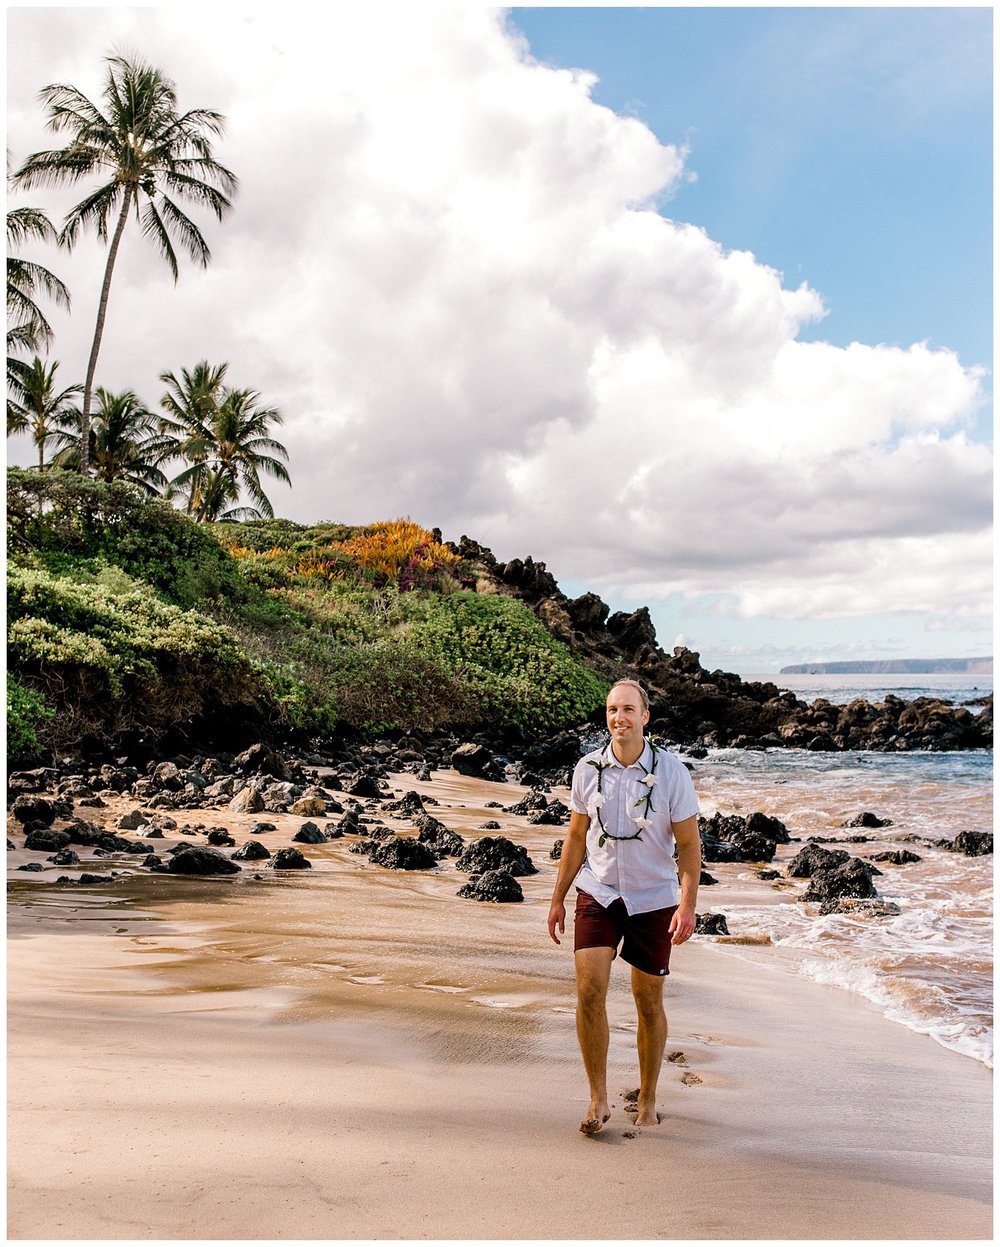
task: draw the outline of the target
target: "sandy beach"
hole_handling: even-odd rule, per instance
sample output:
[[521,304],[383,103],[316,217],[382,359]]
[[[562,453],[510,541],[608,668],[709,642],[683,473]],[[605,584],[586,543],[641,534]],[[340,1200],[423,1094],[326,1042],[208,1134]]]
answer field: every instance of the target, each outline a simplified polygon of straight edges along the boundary
[[[634,1022],[625,966],[615,966],[611,1002],[613,1117],[601,1135],[586,1139],[576,1128],[588,1101],[575,1038],[571,943],[557,948],[546,938],[545,918],[556,865],[547,854],[561,831],[486,807],[487,800],[511,804],[527,790],[441,772],[429,783],[393,774],[391,788],[436,796],[435,816],[469,839],[492,817],[529,852],[540,873],[522,880],[523,904],[484,905],[454,895],[467,878],[448,862],[433,872],[392,872],[348,851],[347,839],[304,848],[315,869],[281,875],[249,862],[235,879],[190,879],[136,873],[91,887],[51,886],[59,869],[26,878],[15,866],[40,854],[8,852],[8,1237],[13,1240],[509,1239],[987,1239],[991,1237],[991,1074],[985,1067],[887,1020],[857,996],[790,975],[773,947],[698,937],[676,952],[666,992],[670,1029],[656,1129],[635,1131],[622,1098],[635,1085]],[[737,867],[721,865],[700,910],[720,910],[742,888]],[[258,818],[215,809],[183,818],[231,827],[240,844]],[[271,850],[286,844],[301,819],[268,815],[278,828],[263,837]]]

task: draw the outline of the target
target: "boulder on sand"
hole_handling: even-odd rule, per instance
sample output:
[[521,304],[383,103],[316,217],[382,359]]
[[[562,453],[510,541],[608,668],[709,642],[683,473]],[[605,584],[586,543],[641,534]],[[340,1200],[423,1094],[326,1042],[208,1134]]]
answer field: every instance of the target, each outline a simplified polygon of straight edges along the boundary
[[198,875],[225,875],[239,873],[242,868],[219,850],[208,846],[184,844],[177,847],[168,864],[168,868],[171,873]]
[[501,870],[492,870],[472,877],[457,893],[458,897],[468,898],[486,902],[500,903],[523,902],[523,891],[515,878],[508,872]]
[[506,871],[516,877],[538,873],[525,848],[515,844],[505,837],[482,837],[466,848],[456,861],[457,869],[479,875],[494,870]]

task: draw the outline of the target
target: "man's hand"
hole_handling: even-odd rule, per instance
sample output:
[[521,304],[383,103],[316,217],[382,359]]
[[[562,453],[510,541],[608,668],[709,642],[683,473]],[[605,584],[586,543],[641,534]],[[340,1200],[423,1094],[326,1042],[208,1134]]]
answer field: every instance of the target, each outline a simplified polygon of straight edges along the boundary
[[696,916],[693,906],[682,904],[676,909],[670,923],[670,932],[672,944],[676,945],[686,942],[694,932],[696,923]]
[[551,903],[548,918],[548,930],[551,938],[557,945],[561,943],[556,933],[557,928],[560,934],[565,934],[565,918],[566,912],[564,902],[553,899]]

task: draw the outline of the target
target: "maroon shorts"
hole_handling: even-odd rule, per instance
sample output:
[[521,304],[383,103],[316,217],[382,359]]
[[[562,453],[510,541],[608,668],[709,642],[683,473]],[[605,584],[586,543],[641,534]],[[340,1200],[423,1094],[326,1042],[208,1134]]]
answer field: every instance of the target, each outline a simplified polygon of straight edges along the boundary
[[574,950],[608,946],[617,952],[621,942],[621,959],[643,972],[657,977],[669,974],[669,962],[672,943],[669,928],[676,906],[630,915],[622,899],[618,898],[608,907],[601,906],[590,894],[578,889],[574,925]]

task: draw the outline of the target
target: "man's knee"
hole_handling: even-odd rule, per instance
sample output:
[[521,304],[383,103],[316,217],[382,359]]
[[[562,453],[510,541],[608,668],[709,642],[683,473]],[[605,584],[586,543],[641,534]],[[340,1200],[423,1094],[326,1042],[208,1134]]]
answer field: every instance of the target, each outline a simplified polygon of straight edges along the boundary
[[655,1025],[665,1018],[663,999],[663,979],[634,971],[632,978],[632,991],[640,1021],[648,1025]]
[[602,1009],[605,1004],[609,985],[611,964],[613,959],[613,950],[609,948],[579,949],[576,955],[576,970],[578,1003],[585,1009]]

